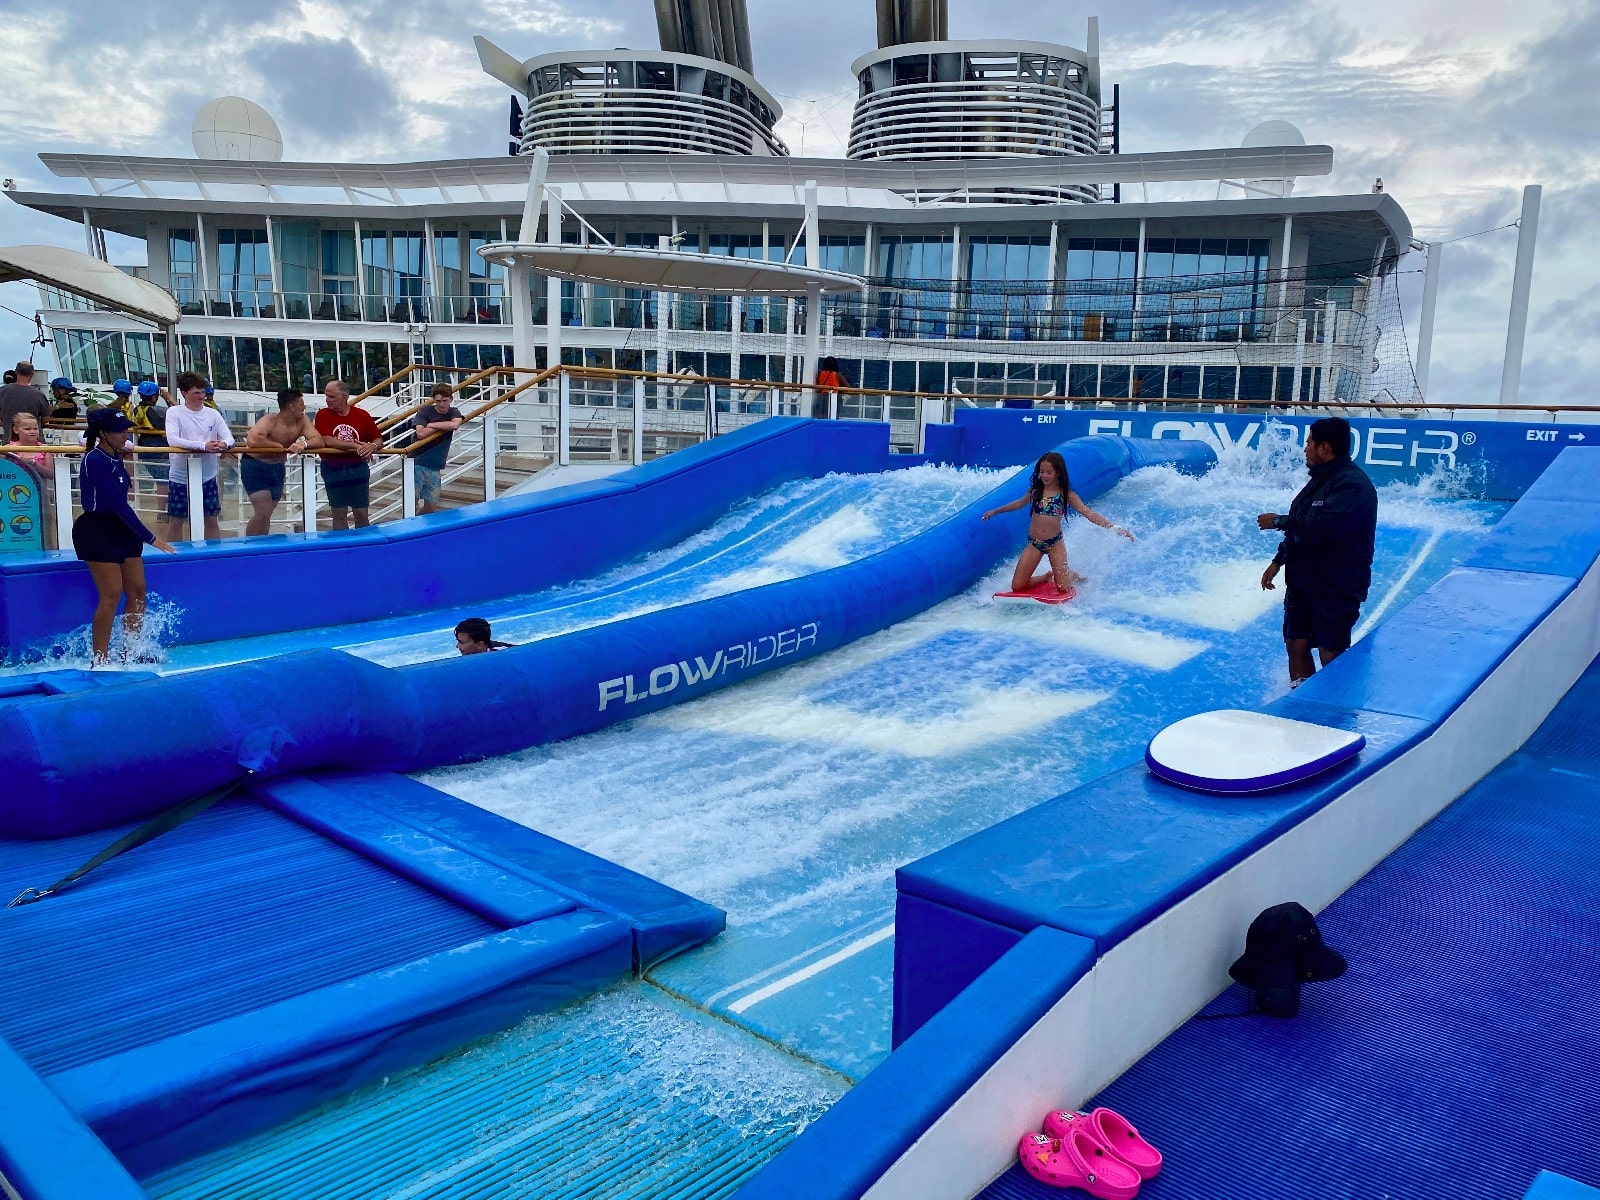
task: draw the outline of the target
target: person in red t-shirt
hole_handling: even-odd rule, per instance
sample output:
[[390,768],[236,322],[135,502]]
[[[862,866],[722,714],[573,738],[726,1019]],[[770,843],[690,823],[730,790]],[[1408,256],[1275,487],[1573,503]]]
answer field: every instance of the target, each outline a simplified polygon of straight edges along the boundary
[[330,448],[350,450],[355,453],[332,453],[321,456],[321,469],[334,529],[349,529],[352,510],[356,527],[368,526],[370,469],[369,460],[382,445],[382,434],[372,416],[364,410],[351,404],[349,387],[341,381],[333,380],[326,385],[324,391],[327,407],[317,412],[314,420],[315,428]]

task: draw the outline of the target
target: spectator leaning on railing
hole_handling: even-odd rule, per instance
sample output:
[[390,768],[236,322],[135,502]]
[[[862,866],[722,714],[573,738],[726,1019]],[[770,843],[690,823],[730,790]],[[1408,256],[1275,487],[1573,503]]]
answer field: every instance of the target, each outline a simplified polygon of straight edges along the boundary
[[278,411],[263,416],[251,427],[246,438],[246,451],[240,461],[242,484],[254,510],[246,528],[247,537],[269,533],[272,515],[283,494],[287,473],[286,454],[322,447],[324,440],[306,414],[303,393],[297,389],[284,389],[277,393]]
[[[218,410],[205,406],[205,380],[195,373],[186,372],[177,376],[176,385],[182,399],[181,406],[167,408],[164,425],[166,441],[174,448],[191,451],[202,451],[202,504],[204,519],[204,536],[208,539],[221,538],[220,521],[221,504],[217,481],[219,453],[233,446],[234,437]],[[167,510],[171,540],[182,540],[184,524],[189,520],[188,454],[169,455],[170,473]]]
[[419,410],[414,421],[418,441],[435,434],[441,436],[413,456],[419,515],[439,511],[442,491],[442,471],[448,460],[453,434],[464,421],[463,414],[452,405],[453,391],[448,383],[437,383],[432,388],[431,403]]
[[369,520],[370,458],[382,445],[382,434],[371,415],[351,402],[349,387],[342,381],[334,380],[325,385],[324,394],[328,405],[315,415],[315,427],[327,446],[342,448],[354,453],[323,454],[321,468],[334,529],[349,529],[352,515],[356,527],[368,526]]

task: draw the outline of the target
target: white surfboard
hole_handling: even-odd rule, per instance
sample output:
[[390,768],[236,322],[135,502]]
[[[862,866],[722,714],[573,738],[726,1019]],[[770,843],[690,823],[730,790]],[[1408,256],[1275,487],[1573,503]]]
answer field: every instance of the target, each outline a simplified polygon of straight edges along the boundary
[[1365,738],[1360,733],[1244,710],[1218,710],[1185,718],[1161,730],[1149,743],[1145,756],[1148,767],[1157,777],[1186,788],[1221,794],[1246,794],[1262,792],[1297,784],[1356,756],[1365,746]]

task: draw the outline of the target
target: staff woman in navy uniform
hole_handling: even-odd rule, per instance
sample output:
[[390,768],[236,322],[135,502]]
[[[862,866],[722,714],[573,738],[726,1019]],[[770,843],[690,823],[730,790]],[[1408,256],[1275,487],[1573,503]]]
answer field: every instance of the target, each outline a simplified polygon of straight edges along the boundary
[[128,502],[130,480],[122,460],[132,422],[118,409],[103,407],[90,412],[86,437],[90,448],[84,458],[80,473],[82,512],[73,524],[72,539],[76,556],[88,565],[99,596],[91,627],[94,665],[108,664],[112,626],[119,603],[126,597],[124,618],[125,654],[141,632],[146,600],[146,582],[142,559],[143,545],[150,544],[165,553],[174,553],[173,547],[146,528]]

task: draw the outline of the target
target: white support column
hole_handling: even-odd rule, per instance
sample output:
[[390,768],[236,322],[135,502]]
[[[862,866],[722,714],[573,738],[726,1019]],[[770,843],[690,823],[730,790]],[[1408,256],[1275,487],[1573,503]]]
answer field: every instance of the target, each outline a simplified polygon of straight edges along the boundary
[[545,189],[548,172],[549,155],[547,149],[537,148],[531,157],[530,178],[523,209],[518,240],[525,244],[533,244],[537,239],[540,211],[545,202]]
[[[430,216],[424,220],[424,250],[426,257],[426,276],[431,300],[427,307],[428,320],[434,323],[453,322],[456,316],[450,303],[441,303],[442,293],[436,249],[434,224]],[[470,274],[470,262],[464,265],[464,275]]]
[[1428,243],[1426,247],[1425,278],[1419,323],[1418,340],[1415,367],[1415,377],[1418,399],[1423,403],[1427,402],[1431,352],[1439,279],[1442,266],[1443,245],[1439,243]]
[[1325,300],[1323,311],[1323,351],[1322,376],[1319,399],[1325,404],[1334,403],[1334,357],[1338,315],[1336,302],[1332,300]]
[[797,301],[790,297],[785,304],[784,376],[784,383],[796,383],[793,375],[794,365],[794,347],[797,319]]
[[[547,321],[547,365],[553,368],[561,366],[562,341],[561,281],[554,276],[548,276],[546,283]],[[561,225],[562,209],[559,189],[547,186],[546,191],[548,212],[547,217],[546,242],[552,245],[559,245],[561,241]]]
[[318,503],[317,498],[317,474],[315,466],[318,457],[310,454],[299,456],[299,475],[302,503],[302,513],[301,528],[304,533],[315,533]]
[[213,287],[210,276],[209,257],[207,246],[207,233],[202,213],[196,212],[197,260],[198,264],[200,301],[202,314],[209,313],[208,299]]
[[[820,349],[822,292],[820,283],[808,282],[807,293],[805,357],[803,361],[801,382],[806,389],[802,394],[802,415],[809,416],[814,409],[815,387]],[[813,269],[819,265],[820,249],[818,210],[818,185],[816,180],[806,180],[804,187],[804,231],[807,267]]]
[[188,505],[189,541],[204,541],[203,484],[203,468],[202,455],[195,453],[185,455],[186,476],[188,487]]
[[1530,297],[1535,245],[1542,190],[1541,185],[1530,185],[1524,188],[1517,245],[1506,346],[1500,391],[1500,405],[1509,406],[1517,403]]
[[[655,292],[656,312],[656,326],[657,372],[662,375],[669,373],[669,332],[673,302],[673,297],[670,293]],[[657,249],[664,253],[671,249],[670,237],[663,235],[658,237]]]
[[85,207],[82,211],[82,221],[85,233],[86,247],[86,253],[92,257],[99,257],[96,253],[96,247],[95,228],[89,210]]
[[743,295],[733,295],[731,300],[730,351],[730,378],[742,378],[740,368],[740,358],[742,347]]
[[1302,317],[1295,320],[1296,344],[1290,402],[1294,406],[1300,403],[1305,356],[1305,336],[1306,322]]
[[570,464],[570,391],[571,381],[569,375],[563,371],[558,377],[557,443],[556,452],[556,465],[565,466]]
[[1282,236],[1282,247],[1279,260],[1280,277],[1278,306],[1280,311],[1279,317],[1280,321],[1288,304],[1288,274],[1290,263],[1293,228],[1293,215],[1289,214],[1284,217]]
[[56,542],[56,548],[64,550],[72,547],[72,532],[73,520],[71,463],[68,454],[57,453],[50,456],[51,460]]
[[1142,314],[1144,298],[1147,245],[1147,218],[1141,217],[1139,221],[1135,271],[1133,306],[1134,322],[1133,338],[1139,340],[1139,321]]
[[279,319],[283,319],[285,315],[284,310],[283,289],[281,265],[272,217],[268,213],[265,217],[265,222],[269,259],[270,282],[274,298],[273,309]]
[[363,244],[361,224],[358,218],[352,219],[354,243],[354,263],[357,306],[357,320],[366,321],[368,314],[366,303],[366,276],[363,261]]
[[640,465],[644,460],[646,380],[642,377],[636,377],[633,381],[633,400],[631,461],[633,465]]
[[513,326],[513,365],[532,371],[536,364],[537,329],[534,320],[534,304],[532,296],[532,270],[522,263],[515,263],[508,269],[507,286],[511,303]]
[[403,517],[409,518],[417,515],[418,500],[415,474],[411,458],[400,458],[402,482],[402,501]]
[[496,431],[497,419],[493,414],[486,414],[481,418],[482,426],[482,459],[481,470],[485,501],[492,500],[497,496],[496,468],[497,464],[498,440]]

